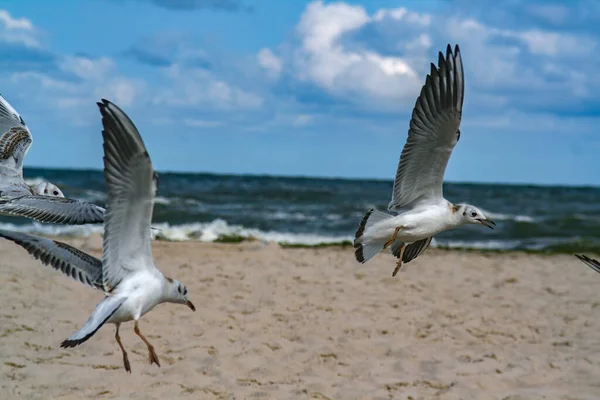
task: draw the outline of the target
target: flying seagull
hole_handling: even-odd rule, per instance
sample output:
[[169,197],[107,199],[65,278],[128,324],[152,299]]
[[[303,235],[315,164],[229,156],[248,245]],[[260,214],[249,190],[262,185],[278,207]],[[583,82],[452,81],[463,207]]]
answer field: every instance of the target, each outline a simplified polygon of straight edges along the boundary
[[105,208],[89,203],[64,197],[62,191],[52,183],[44,182],[32,187],[26,184],[23,178],[23,161],[32,143],[32,136],[23,119],[9,103],[0,95],[0,146],[0,214],[27,217],[38,221],[62,224],[76,224],[99,223],[103,221]]
[[441,51],[437,67],[433,64],[413,110],[407,141],[401,154],[388,211],[397,214],[392,215],[372,209],[367,212],[356,231],[354,243],[355,255],[358,262],[365,263],[382,249],[390,247],[392,254],[399,259],[392,276],[396,275],[403,262],[407,263],[419,256],[429,245],[434,235],[467,224],[481,224],[493,229],[495,223],[484,216],[480,210],[473,206],[465,204],[453,204],[443,197],[442,181],[448,161],[454,147],[460,138],[460,127],[464,95],[464,74],[460,51],[457,45],[453,51],[449,44],[446,51],[446,58]]
[[179,281],[166,277],[155,267],[151,251],[150,225],[158,179],[141,137],[134,124],[120,108],[105,99],[98,105],[102,116],[104,147],[104,173],[108,191],[102,261],[66,244],[49,239],[12,231],[0,230],[0,236],[17,243],[45,265],[49,265],[84,284],[105,292],[106,297],[100,302],[84,326],[61,344],[63,348],[76,347],[92,337],[105,323],[116,323],[115,338],[122,351],[125,370],[131,372],[128,356],[120,340],[119,329],[121,323],[134,320],[134,331],[148,347],[150,363],[160,364],[154,348],[140,331],[138,320],[157,305],[164,302],[185,304],[195,312],[195,307],[187,297],[187,288]]

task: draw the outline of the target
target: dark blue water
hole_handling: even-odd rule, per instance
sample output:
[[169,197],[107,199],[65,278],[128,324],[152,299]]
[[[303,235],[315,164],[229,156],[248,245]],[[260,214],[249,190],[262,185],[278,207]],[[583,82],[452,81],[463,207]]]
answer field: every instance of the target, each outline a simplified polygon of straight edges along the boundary
[[[351,239],[357,226],[365,212],[370,208],[385,210],[391,197],[392,181],[242,176],[203,174],[159,173],[159,185],[153,225],[162,229],[161,235],[173,239],[190,239],[210,241],[222,235],[236,234],[283,242],[313,244]],[[480,226],[468,226],[439,234],[435,239],[438,246],[499,249],[550,249],[568,251],[594,250],[600,248],[600,188],[546,187],[518,185],[450,184],[444,186],[445,197],[455,203],[466,202],[476,206],[497,222],[497,228],[493,231]],[[58,185],[66,195],[104,205],[105,197],[104,180],[102,171],[60,170],[27,168],[24,172],[30,185],[43,178]],[[34,232],[85,235],[92,231],[101,231],[101,226],[74,227],[70,226],[33,224],[30,220],[2,217],[0,222],[18,225],[18,229]]]

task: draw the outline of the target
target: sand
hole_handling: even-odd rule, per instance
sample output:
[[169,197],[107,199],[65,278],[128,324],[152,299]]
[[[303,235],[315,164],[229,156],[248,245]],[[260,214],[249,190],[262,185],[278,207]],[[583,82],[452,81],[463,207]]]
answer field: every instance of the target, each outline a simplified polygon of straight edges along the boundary
[[[162,304],[141,319],[140,327],[155,347],[162,366],[149,365],[146,348],[133,331],[133,323],[123,324],[120,335],[129,353],[133,373],[124,373],[121,353],[114,339],[114,325],[106,325],[83,345],[73,349],[61,349],[58,344],[81,326],[104,294],[88,288],[39,263],[15,244],[0,240],[0,277],[3,284],[0,301],[0,398],[245,399],[600,399],[600,276],[571,256],[540,256],[524,254],[488,254],[430,249],[391,278],[395,260],[384,252],[366,265],[356,264],[351,248],[283,249],[277,245],[254,242],[239,244],[168,243],[155,241],[152,246],[156,262],[165,274],[185,283],[198,310],[194,313],[183,305]],[[100,255],[100,240],[64,239],[96,256]]]

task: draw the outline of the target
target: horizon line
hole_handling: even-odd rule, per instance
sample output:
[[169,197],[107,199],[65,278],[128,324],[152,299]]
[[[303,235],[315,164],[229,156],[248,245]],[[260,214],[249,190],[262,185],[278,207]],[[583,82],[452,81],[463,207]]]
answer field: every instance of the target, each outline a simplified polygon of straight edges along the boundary
[[[291,175],[279,175],[267,173],[232,173],[199,171],[156,170],[160,174],[208,175],[238,177],[248,177],[297,179],[339,180],[354,181],[389,182],[393,183],[393,178],[388,179],[375,177],[351,177],[329,176]],[[511,186],[556,187],[578,188],[582,189],[591,188],[600,188],[600,185],[588,184],[571,184],[557,183],[553,184],[543,183],[521,182],[512,182],[458,181],[453,181],[445,180],[442,182],[446,184],[469,185],[486,185]],[[96,172],[102,173],[103,169],[94,168],[56,167],[30,166],[23,166],[24,169],[54,170],[61,171]]]

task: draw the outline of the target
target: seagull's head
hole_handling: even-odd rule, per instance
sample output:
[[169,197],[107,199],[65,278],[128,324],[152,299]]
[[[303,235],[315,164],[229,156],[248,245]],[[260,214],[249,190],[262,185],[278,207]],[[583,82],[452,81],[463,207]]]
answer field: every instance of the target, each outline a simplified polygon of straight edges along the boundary
[[459,209],[460,217],[464,224],[480,224],[490,228],[490,229],[494,229],[495,225],[495,222],[485,216],[480,210],[473,206],[469,205],[461,205]]
[[33,186],[32,189],[33,193],[39,195],[44,195],[56,197],[60,197],[64,198],[65,197],[61,190],[55,185],[49,182],[42,182],[37,185]]
[[195,307],[191,301],[187,297],[188,291],[184,284],[176,280],[170,278],[166,278],[169,286],[168,297],[167,301],[174,303],[183,304],[187,305],[192,311],[195,311]]

